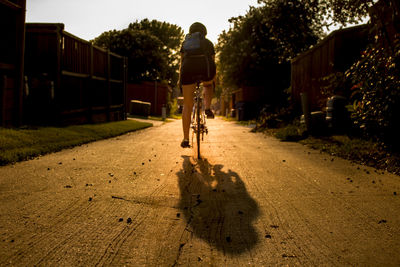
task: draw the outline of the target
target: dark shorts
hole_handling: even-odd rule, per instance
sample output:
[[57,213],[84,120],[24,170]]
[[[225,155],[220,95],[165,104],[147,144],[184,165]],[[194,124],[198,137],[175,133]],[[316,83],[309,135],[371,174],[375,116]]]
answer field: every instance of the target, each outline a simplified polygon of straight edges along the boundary
[[208,59],[204,57],[196,57],[194,58],[187,58],[183,60],[181,70],[181,84],[186,85],[193,84],[200,80],[201,81],[208,81],[213,80],[216,74],[216,68],[215,63],[212,59]]

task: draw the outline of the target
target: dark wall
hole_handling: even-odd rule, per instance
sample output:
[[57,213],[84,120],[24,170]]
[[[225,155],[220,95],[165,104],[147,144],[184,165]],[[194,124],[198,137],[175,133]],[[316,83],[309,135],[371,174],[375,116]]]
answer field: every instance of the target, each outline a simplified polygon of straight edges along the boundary
[[128,83],[126,93],[126,111],[128,112],[130,100],[138,100],[151,103],[151,114],[158,116],[162,114],[162,106],[167,105],[168,97],[168,93],[171,89],[166,85],[161,84],[158,82],[143,82],[139,84],[134,84]]

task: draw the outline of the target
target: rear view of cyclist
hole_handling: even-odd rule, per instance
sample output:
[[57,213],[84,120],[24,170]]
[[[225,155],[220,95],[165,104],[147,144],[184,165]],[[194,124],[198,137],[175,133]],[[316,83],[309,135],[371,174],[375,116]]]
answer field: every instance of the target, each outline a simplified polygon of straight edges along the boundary
[[179,80],[182,88],[184,100],[182,116],[182,122],[184,138],[181,144],[181,148],[190,147],[189,140],[190,119],[193,106],[193,95],[195,90],[196,84],[200,79],[203,84],[204,90],[204,98],[205,112],[208,118],[214,118],[214,115],[210,108],[213,91],[216,72],[215,57],[215,51],[212,42],[205,38],[207,34],[207,30],[205,26],[199,22],[195,22],[190,26],[189,33],[185,38],[180,51],[181,53],[180,76]]

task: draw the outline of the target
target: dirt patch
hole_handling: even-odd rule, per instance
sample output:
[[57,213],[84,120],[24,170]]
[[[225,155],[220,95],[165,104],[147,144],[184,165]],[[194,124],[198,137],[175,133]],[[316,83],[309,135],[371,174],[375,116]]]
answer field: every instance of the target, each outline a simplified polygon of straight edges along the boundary
[[[320,151],[328,153],[332,155],[341,157],[363,165],[373,167],[379,170],[384,170],[400,176],[400,154],[388,151],[376,143],[353,139],[353,140],[346,136],[331,136],[329,137],[309,137],[299,142],[315,149],[319,149]],[[343,142],[338,140],[347,140],[347,142]]]
[[[324,136],[318,137],[312,136],[289,139],[286,141],[295,141],[314,149],[321,151],[321,153],[327,153],[331,155],[340,157],[362,165],[373,167],[379,170],[384,170],[397,175],[400,175],[400,153],[393,152],[378,143],[355,138],[351,138],[345,135],[334,135],[332,136]],[[262,132],[268,135],[275,136],[280,129],[266,129]]]

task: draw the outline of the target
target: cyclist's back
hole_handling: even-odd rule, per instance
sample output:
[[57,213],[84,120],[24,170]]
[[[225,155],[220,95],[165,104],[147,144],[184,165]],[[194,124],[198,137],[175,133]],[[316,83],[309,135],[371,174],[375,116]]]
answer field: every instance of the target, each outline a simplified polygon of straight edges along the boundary
[[216,68],[214,60],[215,54],[214,46],[210,40],[206,39],[204,34],[200,32],[192,32],[187,35],[181,49],[182,56],[181,69],[181,81],[182,85],[192,84],[196,83],[199,76],[202,77],[202,81],[209,81],[213,79],[216,73]]

